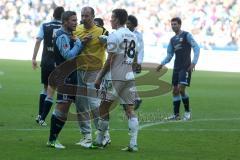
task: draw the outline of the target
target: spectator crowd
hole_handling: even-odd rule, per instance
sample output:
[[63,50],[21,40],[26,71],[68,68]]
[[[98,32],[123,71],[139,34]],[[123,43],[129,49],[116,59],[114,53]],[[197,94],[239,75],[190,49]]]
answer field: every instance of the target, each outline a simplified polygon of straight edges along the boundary
[[104,19],[105,27],[110,31],[110,19],[111,11],[115,8],[124,8],[131,14],[135,15],[139,21],[138,29],[143,33],[145,44],[150,45],[159,45],[166,46],[170,37],[173,35],[170,25],[170,20],[172,17],[179,16],[183,22],[182,27],[183,29],[191,32],[202,48],[207,49],[216,49],[237,50],[240,45],[240,0],[140,0],[81,0],[55,0],[51,1],[47,0],[0,0],[0,40],[15,41],[31,41],[35,39],[40,24],[51,19],[53,10],[58,5],[64,6],[65,10],[74,10],[79,14],[78,18],[80,22],[80,11],[83,6],[92,6],[96,11],[95,15]]

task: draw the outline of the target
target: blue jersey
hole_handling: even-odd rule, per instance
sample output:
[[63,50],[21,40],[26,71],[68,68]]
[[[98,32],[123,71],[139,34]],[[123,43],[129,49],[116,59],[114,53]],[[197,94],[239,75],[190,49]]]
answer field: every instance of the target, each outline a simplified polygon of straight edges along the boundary
[[[63,30],[65,29],[61,28],[55,32],[54,43],[54,53],[56,65],[59,65],[70,59],[72,59],[79,55],[80,54],[82,49],[83,49],[83,46],[80,40],[79,39],[75,40],[70,37],[72,37],[72,33],[69,33]],[[77,73],[78,72],[74,71],[68,77],[64,83],[75,84],[77,83]],[[63,71],[62,69],[61,73]]]
[[72,37],[72,33],[68,33],[62,28],[60,28],[60,29],[56,31],[54,41],[54,53],[55,57],[56,65],[58,65],[69,59],[75,58],[76,56],[80,54],[83,48],[83,46],[80,40],[79,39],[75,40],[70,37]]
[[61,26],[61,21],[55,20],[52,21],[48,23],[45,23],[41,25],[40,30],[37,37],[43,40],[43,49],[41,63],[41,67],[46,68],[49,70],[53,70],[54,68],[55,60],[54,62],[53,47],[54,49],[53,42],[53,37],[55,30],[59,29]]
[[[174,69],[188,69],[188,68],[191,64],[192,63],[196,64],[197,63],[200,51],[199,47],[195,40],[193,38],[191,34],[185,31],[182,31],[181,33],[172,37],[168,46],[167,53],[167,57],[160,63],[163,65],[164,65],[170,61],[175,53]],[[194,54],[194,56],[192,62],[191,61],[191,48],[193,48]]]

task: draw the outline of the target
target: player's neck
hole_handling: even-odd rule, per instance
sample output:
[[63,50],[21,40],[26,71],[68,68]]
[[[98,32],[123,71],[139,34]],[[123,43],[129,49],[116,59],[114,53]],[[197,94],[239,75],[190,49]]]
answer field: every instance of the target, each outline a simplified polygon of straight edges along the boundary
[[118,29],[124,27],[124,25],[117,25],[116,29]]
[[71,34],[72,31],[68,29],[68,28],[63,26],[63,30],[67,33]]
[[84,28],[89,29],[93,27],[94,25],[93,21],[92,23],[86,24],[84,24]]
[[180,30],[174,33],[177,35],[178,35],[182,33],[182,30]]

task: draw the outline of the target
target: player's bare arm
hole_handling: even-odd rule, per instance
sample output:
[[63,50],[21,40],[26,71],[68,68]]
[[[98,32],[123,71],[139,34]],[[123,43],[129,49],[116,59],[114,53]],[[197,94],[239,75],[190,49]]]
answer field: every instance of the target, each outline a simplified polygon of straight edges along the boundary
[[158,72],[162,69],[163,65],[161,63],[156,69],[157,73]]
[[38,67],[37,64],[36,58],[38,53],[39,48],[41,44],[41,40],[39,39],[37,39],[34,47],[34,51],[32,59],[32,68],[35,69]]
[[195,70],[195,65],[196,64],[192,63],[191,64],[188,69],[188,70],[192,72],[193,71]]
[[108,57],[103,67],[103,68],[99,73],[95,81],[95,88],[98,89],[99,89],[103,78],[105,75],[110,69],[112,63],[114,59],[114,54],[112,53],[108,53]]

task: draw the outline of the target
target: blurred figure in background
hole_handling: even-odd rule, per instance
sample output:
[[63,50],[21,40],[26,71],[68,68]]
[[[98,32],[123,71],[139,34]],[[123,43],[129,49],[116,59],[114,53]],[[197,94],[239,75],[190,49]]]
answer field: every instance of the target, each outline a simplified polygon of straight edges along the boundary
[[[136,36],[137,40],[136,44],[137,49],[136,54],[134,58],[133,66],[133,71],[138,74],[139,73],[141,73],[142,68],[141,66],[143,61],[144,53],[144,42],[143,40],[142,33],[141,33],[136,29],[138,25],[138,21],[136,17],[132,15],[129,15],[128,18],[126,25],[129,30],[133,32]],[[137,96],[135,100],[134,109],[137,110],[140,106],[142,102],[142,101],[137,93]]]
[[137,73],[140,73],[141,71],[141,65],[143,61],[144,55],[144,44],[143,37],[141,32],[137,31],[138,21],[136,17],[132,15],[129,15],[128,18],[126,25],[128,29],[134,33],[136,35],[137,39],[137,53],[136,53],[133,65],[133,71]]

